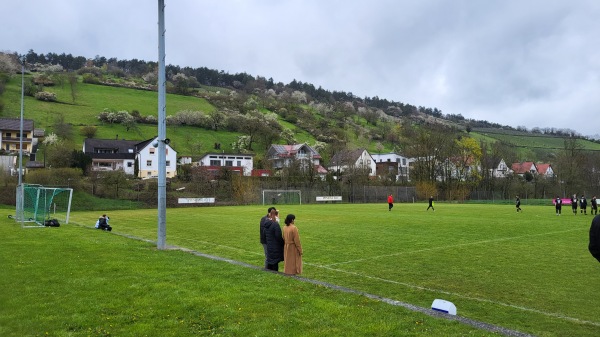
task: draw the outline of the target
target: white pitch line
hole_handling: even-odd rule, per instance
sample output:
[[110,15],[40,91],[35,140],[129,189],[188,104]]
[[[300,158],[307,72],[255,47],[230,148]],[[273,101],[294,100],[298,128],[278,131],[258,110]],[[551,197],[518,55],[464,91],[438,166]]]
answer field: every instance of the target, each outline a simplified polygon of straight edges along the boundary
[[547,312],[540,310],[507,303],[499,302],[491,300],[464,295],[443,290],[429,288],[412,284],[382,278],[373,276],[360,274],[355,272],[347,271],[326,266],[316,265],[311,265],[313,266],[337,272],[344,273],[360,277],[403,286],[410,288],[448,295],[458,297],[469,300],[499,305],[515,309],[526,311],[560,319],[597,326],[600,326],[600,322],[596,322],[584,320],[567,316],[562,314]]
[[[329,267],[328,265],[321,265],[309,263],[303,263],[306,265],[352,275],[388,283],[400,285],[410,288],[448,295],[454,296],[470,300],[494,304],[539,314],[560,319],[596,326],[600,326],[600,322],[595,322],[583,320],[555,313],[546,312],[536,309],[529,308],[511,304],[473,297],[438,289],[434,289],[397,281],[390,280],[378,277],[368,275],[364,275],[357,273]],[[201,240],[177,237],[170,236],[173,238],[195,242],[198,242],[214,246],[232,249],[261,256],[264,254],[234,247],[217,244]],[[123,235],[125,236],[134,239],[151,242],[151,240],[147,240],[132,236]],[[546,234],[570,232],[575,230],[547,233]],[[512,239],[510,238],[494,240],[491,241],[505,240]],[[545,235],[543,234],[538,234],[529,236],[534,236]],[[93,228],[88,226],[82,226],[86,227]]]
[[201,240],[193,239],[178,237],[171,236],[171,238],[177,239],[179,240],[195,242],[213,246],[218,247],[225,248],[227,249],[240,251],[246,253],[253,254],[259,256],[264,256],[264,253],[259,253],[255,251],[250,251],[240,248],[223,245],[219,244],[214,244],[216,243]]
[[574,229],[562,231],[527,235],[487,240],[471,242],[453,245],[435,247],[409,251],[401,252],[390,254],[374,256],[360,259],[346,261],[327,264],[321,266],[328,267],[335,266],[339,265],[378,259],[385,258],[407,254],[418,253],[422,252],[447,249],[472,245],[486,244],[486,243],[506,241],[523,238],[537,236],[543,236],[553,234],[563,233],[582,230],[584,229]]

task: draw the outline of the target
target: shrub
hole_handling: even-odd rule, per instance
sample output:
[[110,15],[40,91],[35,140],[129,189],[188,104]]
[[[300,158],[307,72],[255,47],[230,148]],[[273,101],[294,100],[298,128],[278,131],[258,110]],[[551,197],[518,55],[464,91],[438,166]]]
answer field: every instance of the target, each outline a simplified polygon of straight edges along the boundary
[[88,138],[94,138],[97,132],[97,127],[89,125],[87,126],[83,126],[80,130],[80,134],[85,137]]
[[92,74],[88,73],[84,74],[83,75],[83,83],[94,84],[99,84],[101,83],[100,78]]
[[35,93],[35,97],[37,100],[51,102],[56,102],[57,100],[56,94],[51,92],[40,91],[40,92]]

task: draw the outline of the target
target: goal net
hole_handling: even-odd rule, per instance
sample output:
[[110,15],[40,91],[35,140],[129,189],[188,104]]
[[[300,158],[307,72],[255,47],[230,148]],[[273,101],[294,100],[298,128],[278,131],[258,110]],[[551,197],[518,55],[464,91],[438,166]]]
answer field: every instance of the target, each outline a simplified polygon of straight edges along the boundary
[[273,205],[282,204],[301,204],[301,190],[262,190],[262,199],[263,205],[269,204]]
[[16,220],[21,223],[22,227],[36,227],[45,226],[45,220],[56,219],[61,223],[67,224],[69,220],[70,210],[73,190],[70,188],[57,188],[45,187],[40,185],[24,184],[17,187],[16,196],[17,194],[16,207]]

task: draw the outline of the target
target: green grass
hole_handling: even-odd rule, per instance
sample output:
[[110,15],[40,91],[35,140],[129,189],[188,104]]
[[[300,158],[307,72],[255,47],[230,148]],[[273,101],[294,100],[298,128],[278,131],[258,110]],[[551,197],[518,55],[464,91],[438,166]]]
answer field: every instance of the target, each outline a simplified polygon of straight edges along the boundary
[[[127,336],[156,335],[184,336],[198,334],[271,336],[276,335],[318,336],[328,335],[431,336],[491,335],[491,333],[453,322],[432,318],[397,307],[262,271],[203,258],[178,251],[157,251],[152,244],[115,235],[125,234],[156,241],[157,223],[156,210],[108,211],[115,232],[108,233],[73,225],[64,225],[60,228],[22,229],[6,217],[12,210],[0,209],[0,233],[4,240],[0,253],[0,269],[4,271],[0,283],[0,336],[54,335],[58,336],[111,335]],[[436,297],[451,301],[457,306],[458,315],[539,336],[597,336],[600,329],[600,301],[597,295],[599,265],[587,251],[588,231],[592,216],[572,215],[566,207],[563,216],[556,217],[551,206],[523,206],[524,213],[515,213],[513,205],[473,205],[437,203],[435,212],[425,212],[427,204],[396,204],[392,212],[387,212],[387,204],[281,206],[280,212],[296,214],[304,251],[304,276],[428,308]],[[174,208],[167,210],[167,243],[259,266],[263,264],[262,248],[258,242],[258,221],[267,208],[263,206]],[[99,214],[95,212],[73,212],[72,222],[91,227]]]

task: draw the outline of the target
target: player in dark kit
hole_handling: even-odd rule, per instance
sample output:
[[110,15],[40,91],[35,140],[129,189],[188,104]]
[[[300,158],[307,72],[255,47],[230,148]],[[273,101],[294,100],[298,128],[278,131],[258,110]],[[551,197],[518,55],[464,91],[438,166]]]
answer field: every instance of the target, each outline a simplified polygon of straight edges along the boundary
[[577,216],[577,204],[578,200],[577,199],[576,194],[572,194],[574,195],[571,198],[571,204],[572,210],[575,216],[576,214]]
[[592,200],[591,201],[591,214],[593,215],[597,215],[598,213],[598,209],[596,196],[593,196]]
[[555,206],[556,214],[557,216],[561,215],[562,205],[562,200],[558,195],[555,200]]
[[519,212],[523,210],[520,207],[521,202],[519,196],[516,196],[515,204],[516,206],[516,211]]
[[434,206],[434,200],[432,195],[429,199],[429,205],[427,209],[428,212],[429,208],[430,208],[434,209],[432,210],[435,211]]
[[583,194],[580,199],[580,212],[584,214],[585,215],[587,215],[587,200]]

